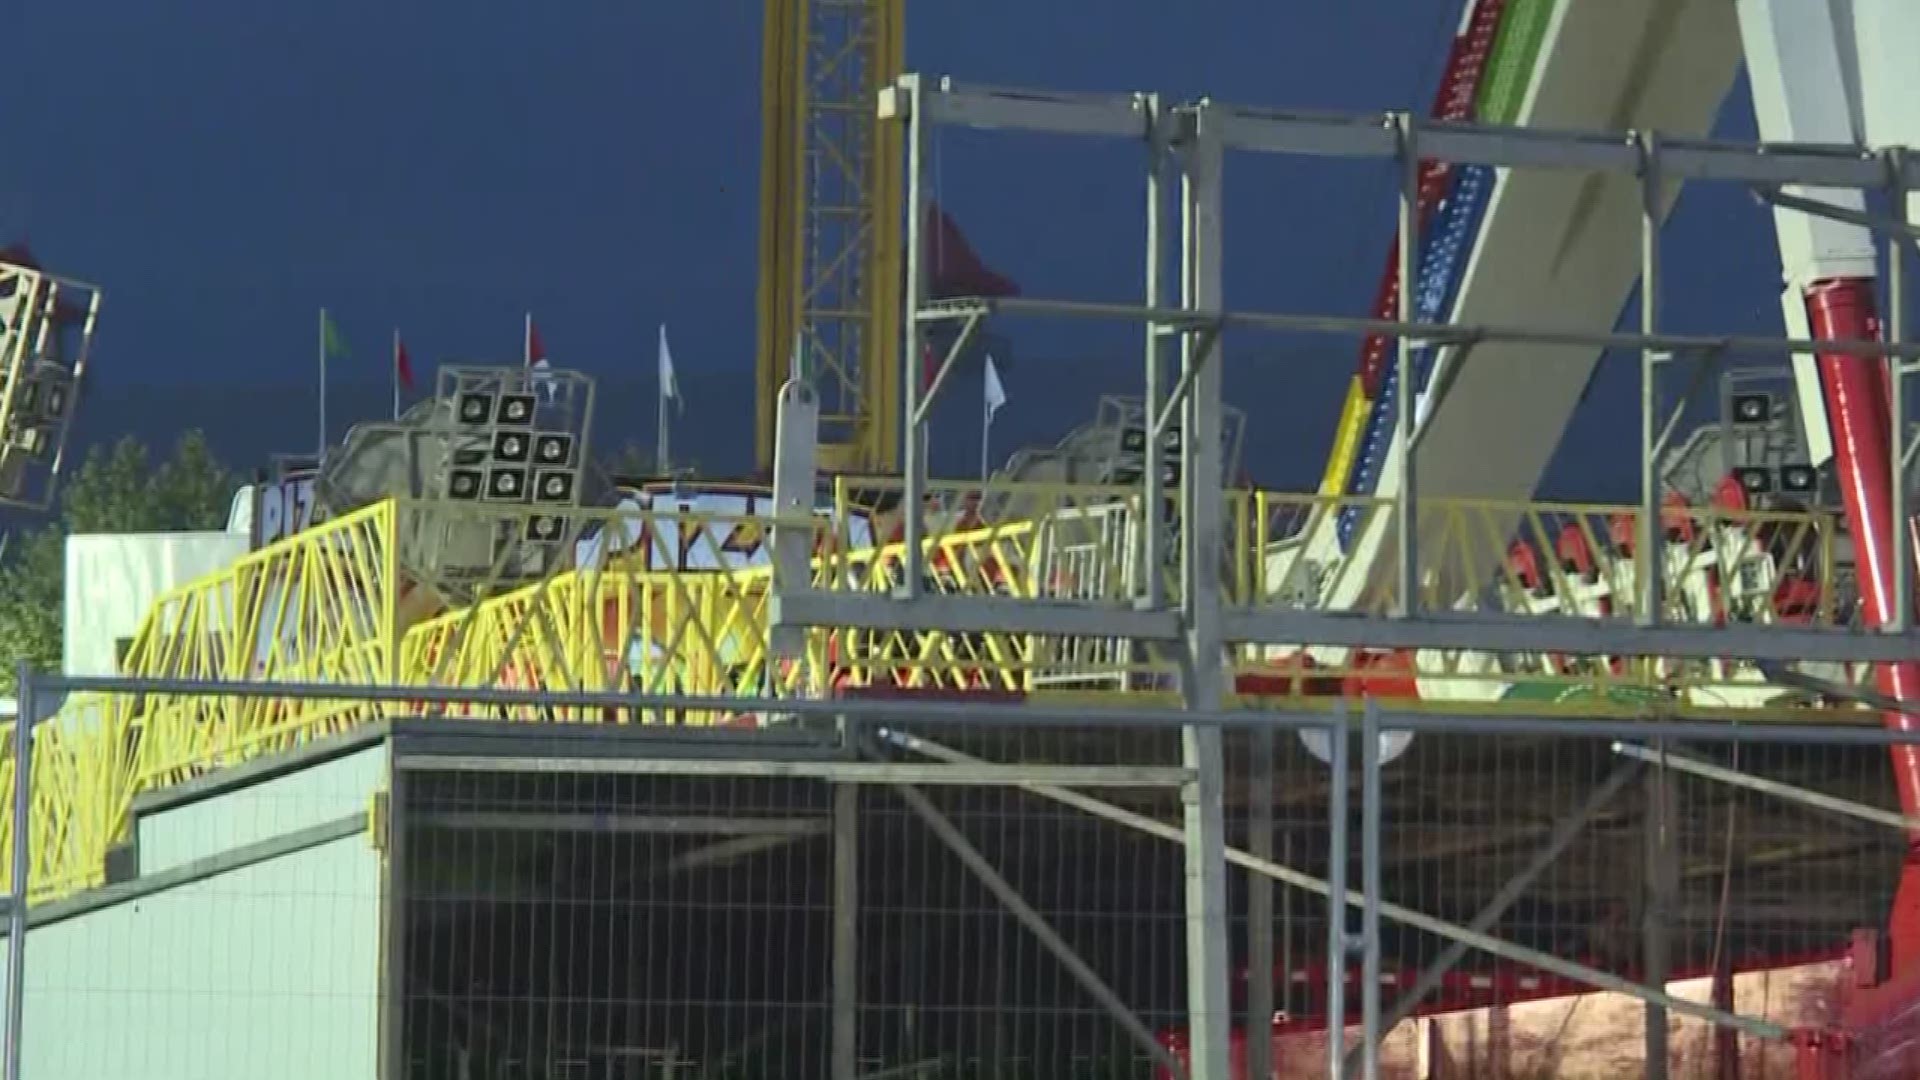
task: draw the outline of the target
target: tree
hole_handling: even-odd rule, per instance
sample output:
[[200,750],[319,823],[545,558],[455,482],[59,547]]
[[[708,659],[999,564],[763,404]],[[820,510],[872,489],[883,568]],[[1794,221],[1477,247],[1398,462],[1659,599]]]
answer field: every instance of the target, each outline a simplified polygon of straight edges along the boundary
[[109,448],[96,446],[63,485],[55,521],[14,539],[0,558],[0,659],[0,693],[15,690],[15,662],[24,658],[43,671],[57,669],[61,661],[65,537],[74,533],[212,530],[224,527],[236,480],[216,459],[201,432],[189,431],[179,439],[172,457],[154,470],[147,447],[129,436]]

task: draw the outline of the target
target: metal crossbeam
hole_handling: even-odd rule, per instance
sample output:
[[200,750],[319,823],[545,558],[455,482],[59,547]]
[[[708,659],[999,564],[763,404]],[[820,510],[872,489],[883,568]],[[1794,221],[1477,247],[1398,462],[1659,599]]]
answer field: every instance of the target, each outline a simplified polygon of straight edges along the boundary
[[1920,819],[1854,801],[1712,764],[1692,757],[1624,742],[1615,742],[1611,748],[1616,754],[1642,762],[1654,764],[1707,779],[1909,833],[1920,832]]
[[[836,718],[991,728],[995,726],[1161,728],[1194,724],[1293,731],[1326,727],[1326,708],[1306,706],[1194,710],[1151,705],[1120,707],[1037,703],[999,704],[962,700],[908,697],[900,699],[822,698],[787,699],[657,693],[507,689],[498,687],[367,685],[291,682],[225,682],[141,677],[32,675],[29,685],[52,701],[67,693],[172,695],[218,699],[389,703],[413,709],[436,705],[479,705],[526,708],[715,712],[759,710],[801,718]],[[1383,728],[1423,733],[1470,735],[1554,734],[1569,737],[1631,740],[1711,738],[1724,743],[1881,747],[1920,744],[1920,731],[1889,730],[1872,723],[1855,726],[1786,723],[1740,724],[1688,719],[1612,719],[1515,714],[1443,715],[1383,707],[1378,714]]]
[[1147,766],[991,765],[961,768],[920,763],[885,763],[824,760],[713,759],[574,757],[509,757],[418,753],[395,755],[392,767],[400,771],[519,774],[524,773],[705,777],[806,778],[853,784],[912,784],[970,786],[1011,786],[1038,779],[1054,784],[1102,788],[1141,787],[1179,787],[1189,782],[1192,774],[1186,769]]
[[1920,357],[1920,341],[1889,342],[1874,340],[1807,339],[1747,335],[1651,334],[1628,332],[1584,332],[1511,324],[1438,323],[1350,316],[1265,311],[1188,309],[1123,302],[1034,297],[960,298],[929,302],[917,313],[921,321],[960,321],[986,314],[1105,321],[1145,322],[1191,333],[1215,327],[1294,333],[1304,332],[1346,336],[1408,336],[1430,346],[1501,341],[1569,349],[1655,351],[1674,354],[1728,352],[1776,355],[1816,352],[1872,357],[1887,356]]
[[[1638,141],[1648,133],[1537,129],[1432,120],[1403,113],[1344,113],[1279,110],[1226,104],[1203,99],[1171,110],[1180,114],[1210,116],[1226,149],[1310,156],[1393,158],[1400,152],[1396,128],[1417,130],[1422,156],[1439,161],[1512,168],[1555,169],[1635,175],[1643,164]],[[881,94],[878,113],[882,119],[907,119],[911,97],[918,95],[925,121],[944,125],[1076,136],[1142,138],[1148,127],[1139,92],[1083,93],[974,85],[922,74],[909,74]],[[1761,144],[1662,137],[1657,165],[1661,174],[1674,179],[1724,181],[1758,185],[1799,184],[1824,187],[1876,188],[1888,182],[1886,158],[1853,146],[1817,144]],[[1920,162],[1900,165],[1906,183],[1920,187]]]

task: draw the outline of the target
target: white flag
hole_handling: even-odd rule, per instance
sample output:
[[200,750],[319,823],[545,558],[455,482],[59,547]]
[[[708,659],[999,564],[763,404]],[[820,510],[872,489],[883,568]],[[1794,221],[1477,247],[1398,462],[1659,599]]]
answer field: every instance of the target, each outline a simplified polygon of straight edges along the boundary
[[668,342],[667,331],[664,323],[660,325],[658,365],[659,392],[663,400],[670,399],[674,401],[677,409],[684,406],[678,389],[674,366]]
[[987,418],[990,423],[998,409],[1006,403],[1007,397],[994,362],[990,355],[985,359],[984,395]]

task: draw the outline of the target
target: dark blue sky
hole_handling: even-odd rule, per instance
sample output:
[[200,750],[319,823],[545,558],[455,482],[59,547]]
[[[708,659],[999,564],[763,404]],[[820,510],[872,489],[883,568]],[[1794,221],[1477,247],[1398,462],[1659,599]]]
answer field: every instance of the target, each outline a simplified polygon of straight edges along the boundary
[[[682,372],[739,372],[741,394],[689,406],[747,438],[747,374],[753,338],[761,5],[753,0],[674,4],[629,0],[480,5],[463,0],[195,1],[186,5],[110,0],[95,5],[29,4],[15,13],[9,85],[20,89],[7,116],[9,150],[0,157],[0,237],[26,235],[51,267],[107,287],[92,400],[135,398],[151,384],[296,385],[312,380],[315,307],[334,309],[367,379],[385,379],[387,334],[401,326],[420,367],[443,357],[514,359],[523,311],[532,308],[554,362],[612,376],[650,371],[654,324],[669,322]],[[1427,107],[1458,5],[1421,0],[1300,5],[1258,0],[1106,0],[1098,5],[978,0],[910,5],[909,67],[976,81],[1088,89],[1151,89],[1251,103],[1349,109]],[[1135,296],[1139,191],[1131,152],[953,132],[936,147],[936,187],[988,260],[1037,295]],[[1358,311],[1369,301],[1392,224],[1387,175],[1372,167],[1235,160],[1229,168],[1228,301],[1235,306]],[[1763,215],[1734,195],[1695,200],[1673,227],[1670,312],[1680,325],[1733,330],[1777,323],[1776,264]],[[1301,429],[1298,453],[1318,457],[1353,356],[1345,344],[1308,350],[1251,339],[1230,343],[1234,354],[1287,361],[1285,426]],[[1133,372],[1133,334],[1056,324],[1022,327],[1007,420],[1031,425],[1058,406],[1045,361],[1110,352]],[[1736,130],[1752,126],[1738,92]]]

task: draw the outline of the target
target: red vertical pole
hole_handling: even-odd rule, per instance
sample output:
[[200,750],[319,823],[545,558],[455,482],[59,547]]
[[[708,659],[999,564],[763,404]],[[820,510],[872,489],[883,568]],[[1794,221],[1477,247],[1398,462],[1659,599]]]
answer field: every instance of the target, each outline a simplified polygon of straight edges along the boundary
[[[1890,495],[1892,482],[1889,382],[1884,360],[1829,353],[1817,357],[1832,438],[1835,466],[1855,553],[1856,572],[1868,627],[1881,626],[1897,604],[1913,605],[1914,598],[1892,596],[1894,545],[1907,539],[1908,528],[1894,528]],[[1872,340],[1880,335],[1871,279],[1850,278],[1817,281],[1806,292],[1809,321],[1814,338],[1837,340]],[[1920,966],[1920,836],[1910,835],[1888,927],[1892,953],[1891,974],[1898,975]],[[1906,745],[1890,748],[1895,779],[1903,813],[1920,815],[1920,747]],[[1881,694],[1903,701],[1920,699],[1920,662],[1904,661],[1878,665],[1876,679]],[[1902,732],[1920,728],[1920,717],[1910,712],[1887,712],[1883,721],[1888,728]]]

